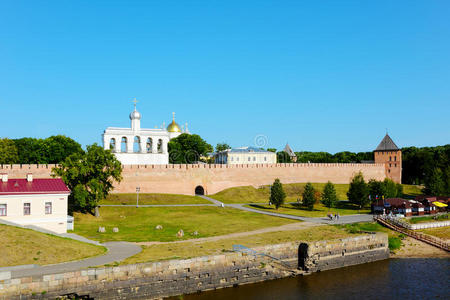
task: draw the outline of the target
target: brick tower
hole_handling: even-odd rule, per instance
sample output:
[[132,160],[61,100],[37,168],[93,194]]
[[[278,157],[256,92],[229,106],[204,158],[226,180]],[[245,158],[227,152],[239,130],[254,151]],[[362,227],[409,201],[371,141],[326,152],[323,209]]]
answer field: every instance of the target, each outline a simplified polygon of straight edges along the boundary
[[393,141],[387,133],[378,146],[374,151],[374,155],[375,163],[385,163],[386,176],[391,179],[397,183],[401,183],[402,167],[402,155],[401,151]]

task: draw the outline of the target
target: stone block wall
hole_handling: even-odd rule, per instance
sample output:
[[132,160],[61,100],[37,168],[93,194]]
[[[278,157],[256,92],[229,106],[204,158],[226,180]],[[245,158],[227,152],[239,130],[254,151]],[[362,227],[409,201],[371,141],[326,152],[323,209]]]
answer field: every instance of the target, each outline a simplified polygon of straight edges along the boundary
[[326,241],[321,241],[309,243],[302,243],[299,247],[299,266],[304,270],[310,272],[314,272],[327,270],[370,262],[389,258],[388,238],[386,234],[379,233],[375,234],[365,235],[338,240]]
[[[290,164],[257,164],[225,165],[221,164],[191,165],[124,165],[122,174],[123,178],[121,183],[115,185],[114,193],[135,193],[136,187],[140,187],[141,193],[167,193],[193,195],[197,186],[202,186],[206,194],[213,194],[228,188],[240,186],[259,186],[271,184],[278,177],[282,183],[320,182],[349,183],[352,176],[359,171],[363,172],[366,180],[372,179],[383,180],[386,176],[385,164],[362,164],[350,163],[346,164],[334,163],[313,163],[309,164],[297,163]],[[10,178],[25,178],[27,173],[33,173],[36,178],[50,177],[51,169],[56,165],[0,165],[0,173],[8,173]]]
[[[237,285],[281,278],[292,276],[293,270],[302,267],[311,272],[378,260],[388,258],[387,236],[379,234],[329,241],[306,243],[293,242],[254,248],[255,252],[267,254],[265,256],[231,252],[220,255],[199,257],[190,259],[168,261],[92,269],[66,273],[11,279],[0,272],[0,299],[54,299],[59,296],[75,293],[80,296],[87,295],[96,299],[153,299],[233,286]],[[280,259],[284,262],[281,266],[277,260],[267,256]]]

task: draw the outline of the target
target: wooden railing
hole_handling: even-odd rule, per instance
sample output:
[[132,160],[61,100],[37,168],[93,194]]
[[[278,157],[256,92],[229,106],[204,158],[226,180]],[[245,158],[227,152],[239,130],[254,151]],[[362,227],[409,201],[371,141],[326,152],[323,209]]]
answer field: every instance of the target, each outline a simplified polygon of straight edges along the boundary
[[450,252],[450,244],[443,240],[442,239],[425,234],[411,230],[401,226],[399,221],[394,218],[387,216],[374,216],[374,220],[375,220],[382,225],[396,231],[431,245],[439,248],[448,252]]

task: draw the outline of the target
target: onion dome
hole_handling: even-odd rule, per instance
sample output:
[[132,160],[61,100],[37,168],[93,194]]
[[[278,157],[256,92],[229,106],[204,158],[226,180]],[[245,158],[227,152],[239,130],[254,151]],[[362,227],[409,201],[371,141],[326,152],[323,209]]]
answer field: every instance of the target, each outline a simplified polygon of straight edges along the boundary
[[181,129],[179,125],[175,122],[175,114],[173,111],[172,115],[173,113],[173,118],[172,122],[168,125],[167,130],[169,132],[180,132],[181,134]]
[[135,120],[135,119],[139,120],[141,119],[141,115],[136,109],[136,102],[138,101],[134,100],[135,101],[134,106],[134,111],[130,113],[130,116],[129,116],[131,120]]

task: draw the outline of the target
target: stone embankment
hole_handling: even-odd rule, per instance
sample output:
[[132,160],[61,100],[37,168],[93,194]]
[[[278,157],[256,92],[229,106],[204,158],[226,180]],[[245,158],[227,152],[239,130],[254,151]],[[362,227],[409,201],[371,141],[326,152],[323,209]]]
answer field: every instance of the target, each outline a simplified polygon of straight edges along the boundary
[[387,234],[370,234],[336,240],[306,243],[292,242],[255,248],[256,253],[234,252],[188,259],[99,268],[59,274],[10,279],[7,273],[0,273],[0,299],[54,299],[59,296],[68,295],[88,296],[97,299],[152,299],[191,293],[286,277],[301,274],[365,263],[388,258],[389,254]]

